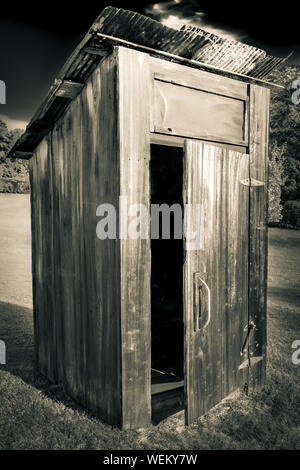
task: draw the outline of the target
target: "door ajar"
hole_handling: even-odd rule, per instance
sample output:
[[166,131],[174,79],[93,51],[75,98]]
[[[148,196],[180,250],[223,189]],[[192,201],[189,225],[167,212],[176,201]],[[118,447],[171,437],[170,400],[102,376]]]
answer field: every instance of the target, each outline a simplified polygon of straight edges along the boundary
[[183,272],[184,277],[185,369],[186,418],[188,425],[240,386],[243,379],[240,367],[247,358],[248,351],[245,345],[248,329],[248,273],[249,235],[249,186],[243,183],[249,176],[249,156],[226,148],[206,144],[191,140],[185,140],[183,196],[185,207],[184,219],[185,257]]

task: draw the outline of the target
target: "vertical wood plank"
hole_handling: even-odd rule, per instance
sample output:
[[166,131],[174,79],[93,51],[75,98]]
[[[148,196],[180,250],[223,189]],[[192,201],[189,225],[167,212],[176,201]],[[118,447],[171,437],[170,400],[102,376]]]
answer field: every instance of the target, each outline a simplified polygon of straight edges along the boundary
[[49,148],[47,138],[38,147],[30,165],[31,169],[31,182],[33,190],[31,195],[32,239],[32,264],[35,337],[37,356],[37,361],[41,371],[52,381],[57,381],[57,375],[56,364],[57,366],[55,331],[55,318],[49,305],[51,304],[52,294],[51,274],[52,268],[51,235],[49,235],[51,231],[50,223],[51,215],[51,190],[52,184],[51,173],[49,165]]
[[[132,204],[144,204],[148,211],[148,239],[121,239],[121,275],[122,329],[122,384],[123,424],[124,428],[139,427],[149,425],[151,418],[151,406],[150,383],[151,367],[150,318],[151,311],[150,290],[151,269],[149,205],[150,201],[149,176],[150,145],[150,75],[148,65],[148,55],[121,47],[119,51],[119,84],[120,120],[120,195],[127,198],[128,207]],[[122,220],[126,217],[126,213],[121,213]]]
[[38,306],[38,269],[37,265],[38,259],[38,232],[39,228],[38,213],[38,198],[37,200],[38,191],[37,158],[35,154],[29,161],[30,188],[31,214],[31,243],[32,265],[32,285],[33,307],[33,320],[34,328],[35,350],[35,358],[36,364],[38,367],[40,352],[40,342],[39,319],[37,310]]
[[250,188],[250,240],[249,263],[249,321],[254,321],[256,328],[249,347],[249,352],[250,356],[263,356],[263,361],[257,363],[255,367],[250,368],[249,386],[251,390],[258,385],[264,384],[266,373],[266,305],[267,271],[267,223],[268,201],[268,147],[269,125],[269,106],[270,90],[256,85],[250,85],[250,177],[265,182],[264,186],[259,186]]

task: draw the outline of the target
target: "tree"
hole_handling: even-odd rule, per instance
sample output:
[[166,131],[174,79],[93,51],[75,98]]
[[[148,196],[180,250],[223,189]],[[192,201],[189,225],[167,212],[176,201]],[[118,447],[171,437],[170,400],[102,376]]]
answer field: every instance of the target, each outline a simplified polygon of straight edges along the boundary
[[19,138],[20,138],[24,131],[21,129],[17,128],[10,131],[10,144],[12,147]]
[[0,163],[4,161],[8,150],[9,150],[11,142],[11,136],[10,132],[9,132],[6,124],[1,120],[0,121]]
[[284,186],[286,179],[284,167],[284,164],[286,156],[286,144],[280,147],[275,141],[271,148],[269,159],[269,223],[279,223],[282,219],[282,208],[281,197],[282,187]]
[[279,146],[283,145],[285,142],[287,145],[287,157],[300,161],[300,150],[299,146],[300,132],[300,105],[294,104],[292,100],[292,94],[293,92],[292,85],[295,80],[300,79],[300,67],[298,64],[293,66],[286,66],[279,70],[276,70],[271,73],[269,77],[271,81],[279,84],[285,87],[284,89],[272,89],[271,95],[270,112],[270,135],[271,143],[276,141]]
[[6,156],[8,152],[15,142],[23,132],[21,129],[16,129],[9,131],[6,124],[0,119],[0,177],[4,178],[21,177],[26,177],[28,174],[28,162],[24,161],[25,160],[7,158]]
[[[269,77],[270,81],[281,85],[285,87],[284,89],[272,89],[270,107],[270,187],[269,197],[270,203],[270,222],[277,222],[281,220],[286,224],[290,224],[295,225],[295,220],[298,219],[299,204],[289,203],[292,201],[300,201],[300,104],[293,103],[292,96],[294,90],[292,86],[295,80],[300,80],[300,65],[286,65],[280,69],[272,72]],[[281,188],[281,205],[279,198],[279,188]]]

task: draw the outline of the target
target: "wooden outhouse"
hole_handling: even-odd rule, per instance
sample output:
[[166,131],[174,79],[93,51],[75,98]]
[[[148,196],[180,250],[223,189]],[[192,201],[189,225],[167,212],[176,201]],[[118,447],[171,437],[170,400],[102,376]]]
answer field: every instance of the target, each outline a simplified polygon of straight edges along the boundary
[[[108,7],[102,13],[60,72],[45,100],[10,153],[16,157],[30,159],[32,230],[32,263],[35,335],[38,369],[51,380],[62,385],[68,394],[106,422],[126,428],[145,427],[178,409],[185,409],[188,424],[239,388],[250,390],[264,383],[266,364],[267,187],[269,84],[263,79],[282,60],[267,55],[264,51],[194,28],[172,29],[139,14]],[[169,237],[151,235],[153,205],[170,208],[170,220],[175,222],[174,204],[182,210],[182,237],[176,237],[172,228]],[[136,236],[128,236],[128,230],[136,204],[146,208],[147,222]],[[100,237],[97,231],[98,223],[108,215],[109,208],[115,208],[115,236]]]

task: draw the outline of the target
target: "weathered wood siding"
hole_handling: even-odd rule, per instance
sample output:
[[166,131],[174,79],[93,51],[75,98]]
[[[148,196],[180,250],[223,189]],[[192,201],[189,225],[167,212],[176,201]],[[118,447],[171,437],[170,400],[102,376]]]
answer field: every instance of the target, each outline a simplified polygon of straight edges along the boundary
[[[164,61],[120,46],[109,56],[103,59],[80,93],[51,132],[37,148],[30,164],[32,214],[33,282],[35,332],[38,367],[49,379],[62,384],[67,393],[109,423],[131,428],[146,426],[151,422],[151,260],[150,239],[130,238],[99,240],[96,235],[96,209],[102,203],[109,203],[119,209],[119,195],[126,199],[127,207],[133,204],[144,204],[150,210],[149,164],[150,156],[150,131],[154,136],[153,91],[155,73],[166,74],[181,81],[186,77],[202,89],[243,99],[245,103],[245,140],[239,149],[247,148],[249,134],[249,155],[222,146],[205,144],[199,140],[186,140],[184,187],[185,203],[201,203],[204,208],[201,221],[202,248],[187,253],[184,271],[185,347],[185,390],[187,401],[187,421],[191,422],[247,380],[252,387],[265,381],[266,324],[266,248],[267,185],[253,188],[242,185],[240,181],[249,177],[267,182],[268,107],[269,90],[251,84],[249,98],[247,84]],[[208,327],[195,329],[195,309],[199,308],[199,299],[195,301],[195,272],[211,289],[211,320]],[[240,354],[247,323],[253,319],[256,328],[247,353],[265,358],[249,370],[239,372],[239,366],[247,357]],[[121,221],[127,217],[121,207]]]
[[53,256],[51,252],[51,206],[52,196],[51,179],[52,169],[51,164],[48,159],[48,143],[44,140],[38,147],[34,157],[30,161],[31,199],[32,245],[33,300],[34,310],[34,323],[36,347],[36,356],[41,372],[45,374],[50,380],[57,381],[57,369],[55,324],[52,305],[52,297],[51,292],[52,288],[51,277]]
[[88,81],[82,92],[74,101],[50,134],[40,145],[31,161],[33,237],[32,236],[34,309],[38,367],[50,379],[63,384],[66,392],[105,420],[113,424],[121,424],[121,381],[120,248],[118,240],[99,240],[96,236],[96,207],[102,203],[110,203],[118,208],[119,184],[118,106],[117,95],[117,52],[103,60]]

